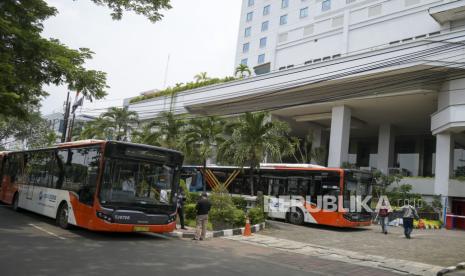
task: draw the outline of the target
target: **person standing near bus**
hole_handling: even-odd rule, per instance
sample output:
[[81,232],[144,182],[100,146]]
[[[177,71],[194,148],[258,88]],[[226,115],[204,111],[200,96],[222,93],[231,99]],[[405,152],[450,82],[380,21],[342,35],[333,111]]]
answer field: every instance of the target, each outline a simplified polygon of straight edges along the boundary
[[378,219],[381,226],[381,229],[384,234],[386,234],[388,233],[387,229],[389,220],[389,214],[391,211],[384,203],[380,208],[378,212]]
[[180,191],[177,196],[177,214],[178,214],[181,226],[181,229],[187,229],[185,228],[184,219],[184,206],[186,198],[182,189],[180,189]]
[[196,231],[195,235],[194,240],[205,240],[206,236],[207,227],[208,219],[208,214],[211,208],[211,204],[209,200],[208,201],[207,193],[203,192],[200,199],[198,201],[196,207],[197,212],[196,225]]
[[404,234],[407,239],[411,239],[411,234],[413,230],[413,223],[414,219],[418,219],[419,217],[417,212],[415,208],[409,204],[408,203],[401,207],[402,208],[403,216],[403,220]]

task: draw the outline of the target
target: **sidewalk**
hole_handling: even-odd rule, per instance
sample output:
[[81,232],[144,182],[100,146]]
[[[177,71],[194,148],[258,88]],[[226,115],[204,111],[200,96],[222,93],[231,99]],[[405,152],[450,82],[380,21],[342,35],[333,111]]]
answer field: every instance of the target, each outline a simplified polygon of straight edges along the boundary
[[402,227],[388,227],[389,235],[382,234],[378,225],[374,225],[367,227],[352,229],[343,229],[312,225],[297,226],[278,221],[268,221],[267,229],[259,233],[267,236],[299,242],[308,243],[320,246],[358,252],[362,254],[381,256],[388,258],[397,259],[429,264],[444,267],[453,266],[465,261],[465,231],[449,230],[414,230],[410,241],[404,238]]
[[330,260],[368,267],[387,270],[391,272],[398,273],[416,275],[436,275],[443,267],[416,262],[397,259],[393,259],[380,256],[371,255],[345,250],[321,246],[313,244],[294,241],[256,234],[250,237],[238,236],[224,238],[232,240],[259,246],[281,250],[282,251]]

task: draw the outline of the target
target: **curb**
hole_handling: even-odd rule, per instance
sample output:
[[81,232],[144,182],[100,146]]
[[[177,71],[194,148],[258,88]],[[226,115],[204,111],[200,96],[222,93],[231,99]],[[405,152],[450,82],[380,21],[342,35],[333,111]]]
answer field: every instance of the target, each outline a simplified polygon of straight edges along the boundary
[[[241,227],[243,228],[228,229],[224,230],[214,231],[207,232],[206,238],[226,237],[238,235],[242,235],[244,231],[245,227]],[[194,238],[195,234],[196,233],[190,232],[173,231],[173,232],[163,234],[170,237],[181,238]],[[255,233],[261,230],[265,229],[265,222],[259,224],[251,225],[251,233]]]
[[446,274],[449,273],[454,272],[460,270],[464,270],[465,268],[465,262],[462,262],[454,266],[447,267],[441,270],[437,273],[437,276],[441,276]]

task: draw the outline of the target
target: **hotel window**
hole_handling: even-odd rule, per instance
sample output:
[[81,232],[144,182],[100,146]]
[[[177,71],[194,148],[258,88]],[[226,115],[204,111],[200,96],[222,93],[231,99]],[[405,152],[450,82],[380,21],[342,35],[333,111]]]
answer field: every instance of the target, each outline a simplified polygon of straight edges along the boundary
[[247,12],[246,18],[247,23],[248,22],[252,21],[253,17],[253,12],[249,12],[248,14]]
[[249,37],[251,34],[251,27],[247,27],[246,29],[245,27],[244,37]]
[[265,16],[270,14],[270,7],[271,9],[270,5],[268,5],[264,7],[263,10],[263,15]]
[[247,65],[248,61],[248,60],[249,59],[246,58],[242,59],[240,64],[245,65]]
[[258,57],[258,64],[263,64],[265,61],[265,54],[260,54]]
[[331,9],[331,0],[324,0],[322,3],[322,11],[327,11]]
[[308,17],[308,9],[309,11],[308,7],[307,7],[300,9],[300,18],[304,18]]
[[289,5],[289,0],[282,0],[281,8],[283,8],[283,9],[288,7]]
[[269,21],[266,21],[262,23],[261,27],[261,31],[264,32],[268,30],[269,25]]
[[268,38],[264,37],[260,39],[259,46],[261,48],[265,48],[267,43],[267,39]]
[[244,45],[243,43],[243,53],[247,53],[249,51],[250,45],[249,43],[245,43]]
[[254,5],[254,0],[248,0],[248,7],[250,7]]
[[280,25],[284,25],[287,24],[287,15],[282,15],[280,18]]

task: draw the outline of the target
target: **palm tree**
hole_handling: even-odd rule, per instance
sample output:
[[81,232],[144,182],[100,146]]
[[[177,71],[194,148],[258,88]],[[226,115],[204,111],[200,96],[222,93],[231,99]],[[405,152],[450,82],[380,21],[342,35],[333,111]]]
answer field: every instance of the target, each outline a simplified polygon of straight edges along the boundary
[[95,119],[95,120],[84,123],[82,130],[79,135],[80,140],[81,139],[109,139],[111,138],[111,134],[109,130],[110,126],[110,122],[108,120],[101,117],[99,117]]
[[251,193],[253,196],[253,187],[254,171],[260,167],[260,163],[266,156],[282,162],[282,157],[291,154],[294,148],[293,145],[287,137],[290,129],[286,123],[277,121],[268,121],[268,113],[247,113],[240,117],[233,127],[230,137],[221,144],[219,151],[219,157],[225,160],[231,160],[242,167],[246,165],[250,166],[250,183]]
[[248,66],[244,64],[240,64],[240,65],[236,67],[234,76],[235,75],[236,77],[239,74],[241,78],[244,78],[247,72],[248,77],[249,76],[251,75],[251,71]]
[[161,136],[157,129],[153,129],[155,128],[149,123],[147,123],[143,125],[141,130],[138,129],[133,131],[131,134],[131,140],[132,142],[144,144],[156,146],[161,146],[160,139]]
[[195,75],[194,78],[197,83],[202,82],[209,80],[209,77],[207,77],[207,72],[200,72],[200,73]]
[[159,117],[148,123],[147,129],[149,128],[156,132],[158,136],[157,141],[159,145],[168,148],[178,150],[183,150],[185,147],[182,142],[183,142],[183,131],[186,124],[184,120],[171,112],[162,112]]
[[308,134],[304,138],[292,137],[290,138],[295,148],[293,155],[294,159],[299,163],[310,163],[314,162],[319,165],[324,165],[326,156],[326,147],[313,147],[312,143],[313,143],[314,134],[311,129]]
[[211,157],[214,152],[214,149],[224,141],[223,137],[224,121],[214,116],[203,118],[195,118],[190,120],[188,125],[185,131],[185,135],[184,140],[187,147],[187,152],[191,152],[197,154],[201,161],[204,169],[206,166],[207,159]]
[[133,111],[130,111],[126,108],[111,107],[108,111],[101,115],[101,118],[107,120],[109,125],[114,132],[114,136],[117,141],[123,140],[126,141],[128,137],[129,132],[132,131],[135,125],[138,125],[139,121],[137,112]]

